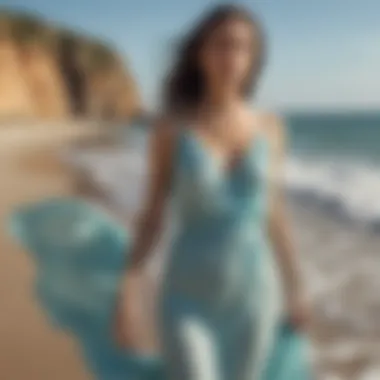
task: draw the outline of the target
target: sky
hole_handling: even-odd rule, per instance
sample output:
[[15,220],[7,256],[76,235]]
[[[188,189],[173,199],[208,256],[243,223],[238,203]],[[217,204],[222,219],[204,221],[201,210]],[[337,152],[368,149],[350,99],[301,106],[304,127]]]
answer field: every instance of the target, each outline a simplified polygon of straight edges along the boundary
[[[269,46],[269,58],[256,101],[263,107],[268,108],[293,110],[302,109],[380,109],[380,24],[378,20],[380,13],[380,0],[234,0],[238,4],[245,5],[259,15],[265,27]],[[222,3],[222,0],[66,0],[62,1],[44,0],[0,0],[0,6],[37,12],[54,22],[80,30],[108,41],[117,47],[138,82],[143,99],[150,108],[158,103],[160,84],[170,57],[170,47],[192,24],[202,12],[214,5]]]

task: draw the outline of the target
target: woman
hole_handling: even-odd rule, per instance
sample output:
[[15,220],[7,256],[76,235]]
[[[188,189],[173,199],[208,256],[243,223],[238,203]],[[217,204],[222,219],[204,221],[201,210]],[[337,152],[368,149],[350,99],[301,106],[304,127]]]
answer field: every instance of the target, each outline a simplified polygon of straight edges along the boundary
[[[143,265],[149,257],[149,252],[159,236],[164,212],[169,199],[174,200],[173,207],[179,222],[165,274],[159,317],[160,346],[170,380],[251,380],[261,378],[275,344],[275,333],[287,310],[294,327],[301,329],[305,326],[307,311],[301,290],[284,212],[284,202],[276,179],[280,175],[284,158],[284,132],[280,121],[275,115],[251,110],[248,100],[257,83],[263,65],[265,48],[262,32],[258,23],[245,10],[232,6],[220,6],[205,17],[184,42],[178,60],[167,81],[165,96],[165,117],[156,123],[151,148],[151,180],[148,197],[140,222],[120,301],[117,325],[118,339],[138,349],[149,341],[150,336],[143,336],[147,330],[138,328],[139,318],[143,315],[136,312],[140,306]],[[285,298],[278,280],[280,273],[283,279]]]

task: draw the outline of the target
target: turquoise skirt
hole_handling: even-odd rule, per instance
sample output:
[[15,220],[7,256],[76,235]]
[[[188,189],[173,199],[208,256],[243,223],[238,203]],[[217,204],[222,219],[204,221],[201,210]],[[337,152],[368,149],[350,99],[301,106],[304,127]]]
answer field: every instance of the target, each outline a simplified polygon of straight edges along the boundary
[[[124,227],[101,209],[84,201],[73,198],[58,198],[22,206],[11,214],[9,225],[11,234],[33,257],[37,272],[35,288],[37,298],[47,315],[50,322],[57,328],[73,334],[81,348],[85,362],[97,380],[165,380],[165,363],[158,357],[147,357],[133,354],[117,346],[113,339],[114,313],[117,301],[119,285],[128,263],[128,251],[130,240]],[[307,355],[308,349],[306,339],[295,331],[287,322],[278,328],[276,343],[262,380],[311,380],[311,372]]]

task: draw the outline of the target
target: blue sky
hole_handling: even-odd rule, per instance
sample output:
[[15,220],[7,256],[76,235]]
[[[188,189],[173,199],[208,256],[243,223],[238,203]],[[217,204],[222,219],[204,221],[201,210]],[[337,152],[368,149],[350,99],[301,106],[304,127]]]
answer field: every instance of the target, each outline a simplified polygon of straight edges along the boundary
[[[236,2],[248,6],[261,16],[268,34],[270,51],[269,63],[262,82],[258,102],[265,107],[284,109],[313,108],[375,108],[380,106],[380,24],[378,20],[380,13],[380,0],[241,0]],[[144,100],[149,105],[155,105],[159,86],[170,50],[170,43],[184,32],[204,9],[221,1],[215,0],[66,0],[61,1],[45,0],[0,0],[0,5],[36,11],[54,21],[83,30],[112,42],[125,57],[140,86]]]

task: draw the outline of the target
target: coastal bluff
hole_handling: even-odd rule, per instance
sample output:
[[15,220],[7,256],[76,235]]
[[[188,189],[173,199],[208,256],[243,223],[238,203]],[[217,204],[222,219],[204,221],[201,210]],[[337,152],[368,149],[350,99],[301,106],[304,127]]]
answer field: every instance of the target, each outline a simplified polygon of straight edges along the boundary
[[72,118],[116,120],[127,120],[141,114],[142,106],[137,85],[121,55],[109,44],[95,38],[87,36],[82,33],[57,27],[40,17],[33,14],[8,11],[0,8],[0,119],[64,120]]

